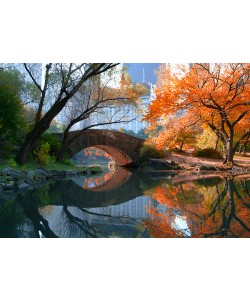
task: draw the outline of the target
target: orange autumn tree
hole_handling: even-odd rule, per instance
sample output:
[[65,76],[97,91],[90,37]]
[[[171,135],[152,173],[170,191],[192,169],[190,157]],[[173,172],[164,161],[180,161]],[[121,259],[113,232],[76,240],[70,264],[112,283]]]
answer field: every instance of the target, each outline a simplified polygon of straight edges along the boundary
[[[191,116],[190,119],[191,124],[199,121],[209,126],[224,143],[226,150],[226,154],[225,163],[232,164],[235,152],[240,143],[250,134],[250,64],[236,63],[231,64],[194,64],[190,69],[180,65],[177,72],[172,72],[170,66],[165,66],[165,70],[162,67],[158,81],[160,81],[156,90],[156,98],[151,104],[144,120],[156,124],[161,124],[172,118],[181,111],[186,112]],[[240,135],[239,132],[244,122],[245,129]],[[175,121],[178,122],[178,117]]]
[[[196,144],[196,139],[197,135],[201,133],[201,129],[199,120],[191,121],[195,119],[187,112],[182,115],[178,117],[169,118],[163,125],[162,123],[162,128],[156,136],[152,136],[157,128],[152,127],[148,129],[149,135],[150,139],[146,140],[145,144],[152,145],[152,144],[159,150],[165,150],[177,148],[182,150],[185,144],[191,146]],[[150,135],[151,130],[151,137]]]

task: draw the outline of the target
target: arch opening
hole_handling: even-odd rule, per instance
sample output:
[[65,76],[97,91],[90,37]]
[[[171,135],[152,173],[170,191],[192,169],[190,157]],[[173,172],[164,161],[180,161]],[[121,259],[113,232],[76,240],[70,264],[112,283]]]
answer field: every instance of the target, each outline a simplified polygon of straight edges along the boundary
[[[113,162],[119,167],[129,166],[129,165],[133,164],[133,161],[126,153],[119,149],[113,146],[105,145],[94,145],[90,147],[86,147],[75,153],[68,153],[69,158],[70,157],[74,164],[78,165],[81,164],[88,164],[93,163],[93,164],[98,161],[97,157],[104,163],[109,164],[107,163]],[[87,156],[90,159],[86,159]],[[81,162],[83,163],[78,163]]]
[[85,148],[79,152],[74,155],[71,159],[72,162],[77,166],[103,165],[107,166],[112,160],[112,157],[106,152],[101,149],[94,147],[87,147],[89,148]]

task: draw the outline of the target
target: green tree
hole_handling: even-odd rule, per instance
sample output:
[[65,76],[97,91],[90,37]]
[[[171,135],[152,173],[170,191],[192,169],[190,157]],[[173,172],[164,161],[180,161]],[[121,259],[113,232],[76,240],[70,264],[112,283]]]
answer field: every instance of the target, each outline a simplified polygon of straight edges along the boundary
[[14,70],[10,70],[0,69],[0,139],[1,149],[3,149],[6,155],[6,151],[12,148],[16,141],[20,136],[20,132],[23,130],[25,122],[24,119],[23,107],[21,99],[21,94],[23,90],[24,82],[19,72]]

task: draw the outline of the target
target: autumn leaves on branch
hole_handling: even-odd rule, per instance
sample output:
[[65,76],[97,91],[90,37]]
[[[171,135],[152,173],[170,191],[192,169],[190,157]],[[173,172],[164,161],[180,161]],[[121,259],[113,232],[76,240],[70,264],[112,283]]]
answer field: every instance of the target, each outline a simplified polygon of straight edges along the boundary
[[158,149],[165,149],[173,147],[177,144],[181,149],[184,143],[190,144],[194,144],[198,134],[203,132],[207,128],[213,131],[215,135],[223,144],[226,151],[225,163],[233,163],[233,158],[236,151],[241,145],[248,142],[250,134],[250,69],[250,64],[236,63],[232,64],[193,64],[190,68],[179,64],[173,73],[173,65],[162,65],[158,72],[158,79],[156,91],[156,99],[152,102],[146,115],[145,120],[151,122],[151,141],[155,144]]

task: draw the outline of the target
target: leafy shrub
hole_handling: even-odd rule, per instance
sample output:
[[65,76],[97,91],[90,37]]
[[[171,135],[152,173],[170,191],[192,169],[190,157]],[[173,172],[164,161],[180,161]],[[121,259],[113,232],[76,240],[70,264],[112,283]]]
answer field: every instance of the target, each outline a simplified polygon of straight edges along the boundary
[[65,159],[63,162],[63,164],[71,166],[75,166],[74,165],[70,159]]
[[48,143],[46,143],[41,145],[39,151],[37,152],[35,152],[36,158],[37,156],[37,161],[42,164],[44,165],[48,164],[49,160],[50,144]]
[[47,143],[50,145],[50,155],[53,156],[57,157],[58,154],[60,149],[60,142],[59,138],[52,134],[48,133],[44,133],[41,138],[40,145]]
[[21,168],[22,171],[27,171],[28,169],[27,165],[25,164],[26,165],[22,165]]
[[56,157],[52,155],[53,156],[49,155],[48,160],[48,164],[55,164],[56,162]]
[[8,166],[12,168],[14,168],[18,166],[16,162],[13,158],[10,158],[7,163]]
[[212,148],[206,148],[202,149],[199,149],[197,150],[192,154],[196,157],[204,157],[208,158],[221,159],[223,158],[222,154],[218,151]]
[[150,158],[160,158],[164,157],[164,151],[160,150],[158,150],[152,146],[144,145],[143,145],[140,150],[140,162],[145,162]]

